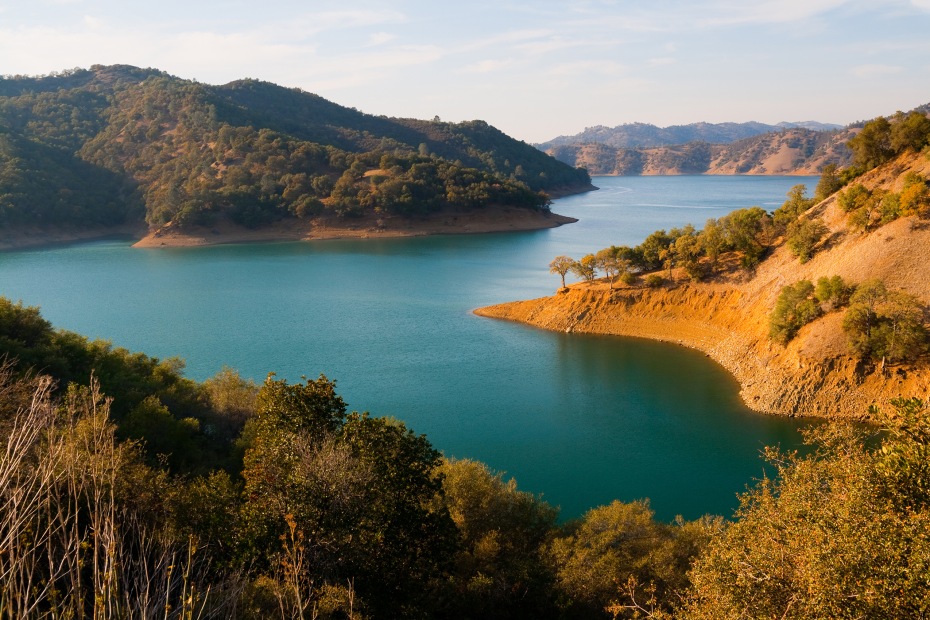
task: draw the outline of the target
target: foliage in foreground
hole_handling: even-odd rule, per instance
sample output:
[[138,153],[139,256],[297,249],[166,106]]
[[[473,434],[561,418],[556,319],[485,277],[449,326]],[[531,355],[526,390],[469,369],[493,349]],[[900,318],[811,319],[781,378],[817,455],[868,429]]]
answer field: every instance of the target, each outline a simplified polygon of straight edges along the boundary
[[[349,412],[326,377],[292,384],[271,376],[258,387],[227,369],[204,384],[192,384],[208,411],[225,411],[232,421],[217,438],[228,448],[197,457],[198,468],[182,470],[170,463],[188,461],[176,452],[193,449],[183,436],[162,435],[160,426],[140,426],[138,439],[126,439],[121,427],[135,422],[131,412],[144,405],[173,420],[172,407],[155,396],[179,379],[178,367],[161,368],[156,360],[124,354],[84,359],[92,371],[120,368],[129,385],[148,386],[155,394],[114,389],[137,405],[115,417],[116,402],[103,397],[97,380],[56,390],[54,380],[7,361],[0,372],[0,618],[553,618],[697,618],[924,617],[930,610],[930,413],[922,400],[898,400],[892,413],[873,412],[885,431],[877,439],[871,429],[824,426],[807,434],[814,451],[804,455],[766,451],[775,472],[744,495],[734,520],[656,522],[646,500],[594,508],[578,520],[559,524],[556,510],[478,462],[444,460],[423,436],[413,434],[397,421]],[[28,355],[33,368],[75,369],[77,348],[61,348],[59,340],[91,346],[62,331],[51,337],[36,310],[8,303],[0,315],[0,355]],[[812,293],[822,305],[842,304],[850,293],[840,280],[821,279]],[[162,456],[150,458],[146,446],[158,440]]]
[[777,619],[838,618],[923,618],[930,613],[930,433],[930,411],[923,400],[898,400],[889,414],[874,413],[886,431],[877,444],[872,430],[843,425],[825,425],[807,432],[807,440],[816,449],[806,457],[768,449],[766,455],[776,472],[742,497],[736,520],[711,542],[690,573],[692,584],[682,616],[691,619],[768,618]]

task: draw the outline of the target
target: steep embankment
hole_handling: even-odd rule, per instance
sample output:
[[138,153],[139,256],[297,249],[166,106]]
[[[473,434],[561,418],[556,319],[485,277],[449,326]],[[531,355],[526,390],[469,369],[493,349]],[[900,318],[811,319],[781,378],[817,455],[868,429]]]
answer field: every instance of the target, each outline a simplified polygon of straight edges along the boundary
[[[675,287],[659,289],[629,288],[609,289],[607,283],[575,284],[552,297],[497,305],[475,311],[482,316],[519,321],[550,330],[634,336],[678,343],[703,351],[730,371],[741,383],[741,396],[749,407],[762,412],[787,415],[863,418],[870,404],[886,402],[895,396],[930,396],[930,364],[925,360],[915,366],[881,366],[862,363],[850,353],[842,326],[842,311],[828,313],[804,327],[786,347],[769,339],[769,315],[783,286],[805,279],[816,281],[818,277],[838,275],[853,283],[879,277],[890,288],[906,290],[930,306],[930,222],[912,217],[899,219],[868,234],[851,231],[833,196],[812,208],[812,215],[821,216],[831,230],[825,245],[807,264],[800,264],[782,244],[751,277],[746,275],[711,283],[686,283],[679,274]],[[860,178],[863,185],[900,191],[903,175],[912,170],[930,176],[930,159],[903,157]]]

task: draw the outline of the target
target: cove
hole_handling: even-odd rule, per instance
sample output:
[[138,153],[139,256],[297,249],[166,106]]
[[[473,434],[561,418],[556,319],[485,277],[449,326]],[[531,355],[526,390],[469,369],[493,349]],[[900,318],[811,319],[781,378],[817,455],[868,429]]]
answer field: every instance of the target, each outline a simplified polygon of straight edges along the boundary
[[763,445],[797,446],[799,421],[755,415],[741,404],[734,379],[699,352],[646,340],[561,334],[475,317],[470,310],[483,305],[552,294],[559,278],[548,273],[548,263],[557,253],[577,257],[612,244],[637,244],[654,229],[696,224],[751,204],[774,210],[792,185],[816,180],[791,177],[695,177],[597,177],[601,190],[556,200],[553,211],[578,218],[578,223],[544,231],[487,235],[139,250],[120,240],[0,254],[0,294],[40,308],[54,325],[159,357],[184,357],[190,378],[205,379],[227,364],[260,382],[269,371],[293,381],[323,373],[335,380],[350,408],[399,418],[449,456],[478,459],[516,479],[522,489],[541,494],[569,519],[608,501],[649,498],[660,519],[695,518],[706,513],[729,515],[736,505],[736,495],[764,472],[759,453]]

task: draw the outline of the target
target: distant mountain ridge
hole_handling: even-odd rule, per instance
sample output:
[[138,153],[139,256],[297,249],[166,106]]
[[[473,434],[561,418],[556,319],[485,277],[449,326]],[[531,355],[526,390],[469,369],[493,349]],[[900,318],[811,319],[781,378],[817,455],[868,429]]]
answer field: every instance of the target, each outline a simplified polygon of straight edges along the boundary
[[735,123],[731,122],[718,124],[702,122],[664,127],[643,123],[629,123],[614,127],[598,126],[590,127],[579,133],[572,136],[561,136],[535,146],[545,151],[558,146],[589,144],[602,144],[617,148],[633,148],[677,145],[693,142],[706,142],[716,144],[727,144],[758,135],[782,130],[799,128],[815,131],[830,131],[842,129],[844,126],[813,121],[783,122],[773,125],[756,122]]
[[849,165],[852,155],[845,143],[859,130],[855,128],[830,131],[813,131],[809,129],[793,128],[766,133],[724,144],[697,142],[658,147],[618,148],[596,143],[574,144],[550,147],[546,152],[565,163],[586,169],[591,175],[665,175],[688,174],[747,174],[766,175],[819,174],[826,164]]

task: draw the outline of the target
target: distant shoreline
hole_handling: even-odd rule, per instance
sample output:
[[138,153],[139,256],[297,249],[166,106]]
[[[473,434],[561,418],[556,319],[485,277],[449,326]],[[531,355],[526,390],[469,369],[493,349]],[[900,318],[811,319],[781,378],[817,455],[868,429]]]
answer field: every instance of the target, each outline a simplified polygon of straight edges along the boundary
[[358,218],[316,218],[309,220],[288,220],[253,230],[229,223],[180,231],[165,227],[149,233],[132,246],[138,248],[181,247],[263,242],[314,241],[333,239],[369,239],[460,234],[476,234],[538,230],[552,228],[577,221],[577,219],[549,212],[512,207],[486,207],[468,212],[444,211],[419,218],[408,218],[367,216]]
[[119,239],[124,240],[135,240],[147,233],[141,224],[109,227],[97,227],[73,230],[59,229],[31,228],[12,231],[0,231],[0,252],[4,252],[24,250],[39,250],[95,241]]
[[227,222],[180,231],[169,226],[153,231],[148,231],[137,224],[114,227],[102,227],[74,230],[33,228],[0,232],[0,252],[57,247],[73,244],[109,239],[134,239],[133,248],[186,247],[246,243],[308,241],[331,239],[359,239],[461,234],[477,234],[539,230],[551,228],[578,221],[577,219],[546,211],[536,211],[517,207],[489,206],[468,212],[448,210],[417,218],[381,217],[369,216],[357,218],[316,218],[309,220],[289,219],[256,229],[250,229]]

